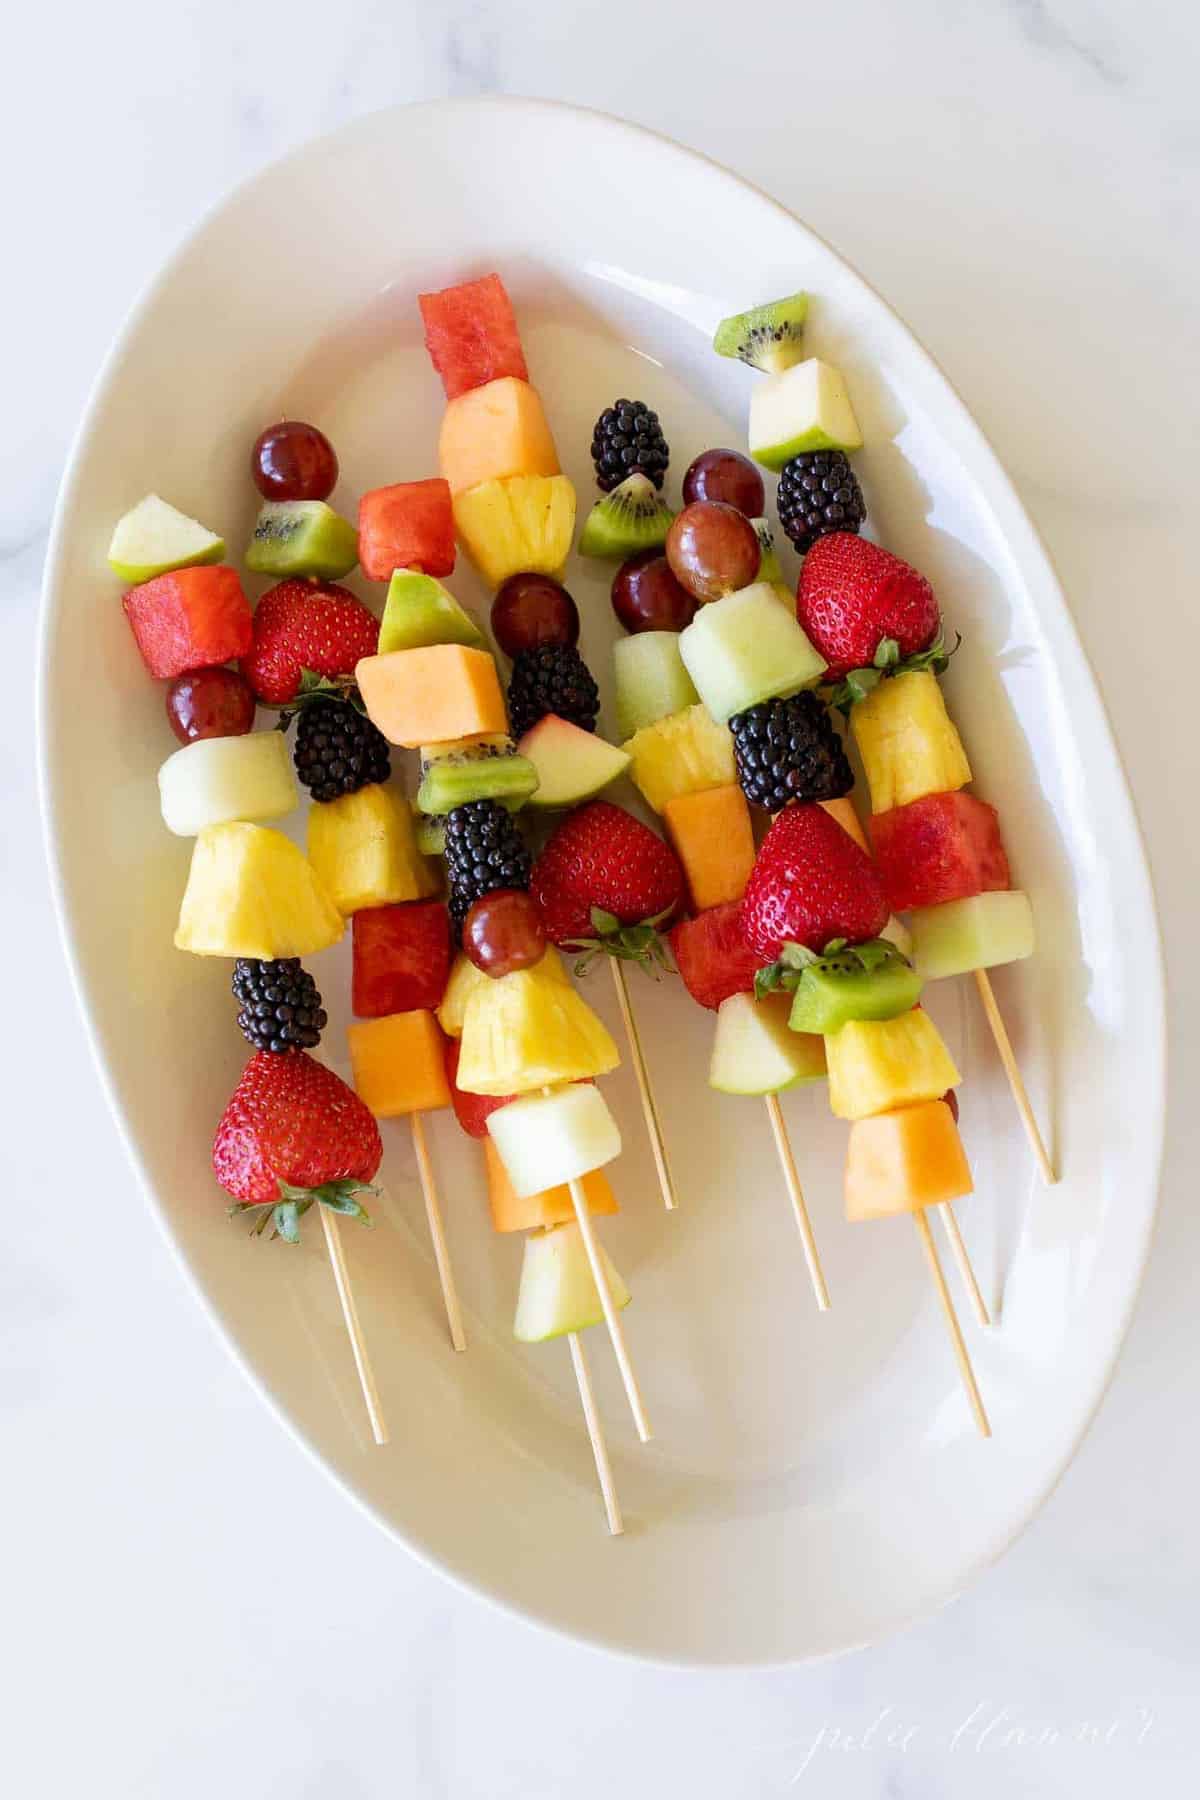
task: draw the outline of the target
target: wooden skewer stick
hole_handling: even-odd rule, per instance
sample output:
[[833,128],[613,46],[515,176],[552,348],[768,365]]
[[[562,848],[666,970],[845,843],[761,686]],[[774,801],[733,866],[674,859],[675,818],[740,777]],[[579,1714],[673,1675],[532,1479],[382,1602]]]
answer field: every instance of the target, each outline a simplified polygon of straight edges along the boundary
[[624,1529],[619,1501],[581,1339],[577,1333],[571,1332],[568,1337],[573,1366],[611,1535],[621,1535]]
[[938,1206],[958,1272],[968,1293],[977,1322],[984,1327],[989,1327],[992,1321],[972,1266],[967,1248],[951,1203],[947,1202]]
[[776,1094],[767,1094],[764,1098],[778,1155],[803,1248],[818,1308],[822,1311],[830,1310],[830,1300],[813,1231],[784,1120]]
[[413,1142],[452,1345],[456,1352],[464,1352],[467,1346],[461,1306],[456,1286],[442,1219],[435,1177],[425,1135],[423,1116],[419,1110],[409,1114]]
[[648,1442],[652,1435],[639,1386],[629,1353],[619,1312],[613,1299],[607,1273],[601,1260],[584,1188],[580,1179],[572,1179],[568,1185],[592,1273],[600,1298],[607,1327],[635,1424],[642,1442]]
[[677,1201],[656,1104],[640,1041],[640,1036],[630,1001],[624,966],[618,958],[610,956],[609,961],[639,1091],[644,1119],[651,1146],[664,1205],[669,1210],[676,1209]]
[[938,1295],[962,1379],[980,1434],[985,1437],[991,1437],[991,1429],[936,1248],[924,1208],[915,1211],[912,1215]]
[[318,1203],[336,1286],[375,1443],[382,1446],[390,1440],[376,1383],[355,1301],[336,1216],[329,1207]]
[[1018,1110],[1028,1139],[1044,1180],[1049,1185],[1054,1185],[1058,1179],[1044,1144],[1011,1043],[986,970],[978,969],[974,973],[980,998]]

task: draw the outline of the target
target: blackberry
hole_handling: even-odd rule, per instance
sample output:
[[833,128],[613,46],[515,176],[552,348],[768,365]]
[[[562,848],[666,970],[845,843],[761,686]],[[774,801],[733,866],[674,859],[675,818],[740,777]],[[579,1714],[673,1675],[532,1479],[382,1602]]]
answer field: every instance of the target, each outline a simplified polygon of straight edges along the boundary
[[778,484],[777,503],[780,525],[799,553],[806,552],[819,537],[835,532],[858,532],[867,514],[861,488],[844,452],[824,450],[796,455],[785,465]]
[[576,649],[570,646],[549,644],[523,651],[515,658],[508,693],[508,706],[511,735],[518,739],[548,714],[554,714],[590,732],[595,730],[599,707],[599,693],[593,677]]
[[318,699],[307,702],[299,711],[293,758],[297,776],[318,802],[330,802],[370,784],[386,781],[390,774],[390,750],[382,734],[354,705],[337,700]]
[[804,692],[787,699],[770,699],[730,718],[739,781],[747,800],[775,813],[791,801],[814,802],[836,799],[850,793],[854,774],[826,709],[812,693]]
[[473,902],[497,888],[529,889],[533,859],[512,817],[504,807],[489,798],[464,803],[446,815],[444,852],[449,878],[449,909],[456,931],[461,931],[462,923]]
[[632,473],[641,472],[660,490],[669,464],[669,450],[656,413],[640,402],[620,398],[601,414],[594,427],[591,449],[599,488],[608,493]]
[[254,1049],[278,1053],[316,1048],[328,1019],[313,977],[302,966],[298,958],[270,960],[238,958],[232,976],[232,992],[240,1005],[237,1024]]

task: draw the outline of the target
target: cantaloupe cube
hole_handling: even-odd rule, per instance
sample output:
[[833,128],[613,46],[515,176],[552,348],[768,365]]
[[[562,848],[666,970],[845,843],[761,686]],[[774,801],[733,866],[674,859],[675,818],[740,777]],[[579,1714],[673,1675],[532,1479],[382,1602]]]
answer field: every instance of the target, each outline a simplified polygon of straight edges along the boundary
[[754,864],[755,849],[749,805],[737,783],[674,797],[665,804],[663,815],[668,834],[685,872],[694,911],[699,912],[741,899]]
[[830,1106],[835,1116],[855,1120],[940,1097],[959,1084],[961,1077],[940,1034],[926,1012],[918,1007],[889,1021],[852,1020],[826,1039]]
[[556,449],[539,395],[529,383],[513,377],[503,377],[461,394],[447,404],[439,435],[439,463],[453,495],[488,481],[523,475],[553,476],[561,472]]
[[851,709],[850,727],[861,756],[870,792],[872,813],[878,814],[934,794],[955,791],[969,784],[973,777],[958,731],[949,716],[937,677],[929,670],[905,672],[878,682],[868,695]]
[[353,1023],[346,1029],[356,1092],[376,1117],[390,1117],[435,1110],[451,1104],[445,1071],[444,1042],[432,1011],[416,1010]]
[[950,1107],[940,1099],[856,1121],[850,1129],[844,1186],[846,1218],[853,1222],[874,1219],[953,1201],[974,1191],[971,1172]]
[[356,679],[370,719],[390,742],[410,749],[476,735],[504,735],[507,731],[507,715],[494,659],[487,651],[456,644],[440,644],[364,658],[356,666]]
[[839,823],[865,853],[870,854],[870,848],[861,822],[849,796],[845,796],[831,801],[817,802],[824,810]]
[[312,804],[308,813],[307,840],[309,858],[323,885],[344,917],[363,909],[428,898],[438,892],[438,878],[432,865],[417,850],[412,811],[402,799],[380,783],[371,785],[327,803]]
[[[493,1227],[498,1232],[522,1231],[556,1224],[574,1219],[575,1213],[569,1187],[561,1184],[531,1196],[518,1197],[493,1141],[487,1136],[483,1143],[487,1177],[489,1205]],[[581,1178],[590,1214],[612,1214],[620,1210],[604,1170],[592,1170]]]

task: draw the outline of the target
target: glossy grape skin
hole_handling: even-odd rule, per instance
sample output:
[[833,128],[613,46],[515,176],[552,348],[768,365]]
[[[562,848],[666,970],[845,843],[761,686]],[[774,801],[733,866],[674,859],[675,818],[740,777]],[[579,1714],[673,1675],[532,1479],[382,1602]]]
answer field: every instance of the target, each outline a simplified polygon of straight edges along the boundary
[[728,503],[750,520],[763,516],[765,509],[765,490],[761,473],[747,457],[731,449],[715,448],[704,451],[695,458],[684,475],[682,486],[682,497],[685,505],[704,500]]
[[698,601],[675,577],[662,550],[653,548],[636,554],[621,565],[613,579],[611,594],[613,609],[621,625],[631,634],[647,631],[666,631],[681,632],[691,621],[697,609]]
[[253,727],[256,704],[255,695],[245,677],[235,670],[219,666],[205,668],[178,676],[168,685],[165,704],[168,720],[176,737],[184,744],[207,738],[243,735]]
[[523,651],[544,645],[576,646],[581,623],[576,605],[568,590],[545,574],[525,572],[512,575],[501,585],[492,603],[491,628],[499,648],[507,655],[514,658]]
[[462,933],[463,950],[474,966],[493,979],[536,966],[545,954],[547,941],[539,907],[530,894],[520,889],[496,889],[475,901],[466,915]]
[[756,578],[762,554],[757,534],[749,519],[725,502],[697,501],[685,507],[672,523],[666,539],[666,555],[672,571],[680,583],[701,602],[710,602],[751,584]]
[[258,438],[252,451],[251,472],[258,491],[269,501],[317,501],[326,499],[336,486],[339,473],[338,459],[328,438],[317,427],[302,421],[284,420],[268,426]]

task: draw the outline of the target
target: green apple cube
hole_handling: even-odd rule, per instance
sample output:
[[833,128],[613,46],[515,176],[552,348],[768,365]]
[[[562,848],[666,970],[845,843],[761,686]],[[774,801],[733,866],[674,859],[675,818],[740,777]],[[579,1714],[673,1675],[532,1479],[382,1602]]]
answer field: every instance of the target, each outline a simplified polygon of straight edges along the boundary
[[114,530],[107,557],[110,566],[121,579],[132,584],[140,584],[169,571],[189,566],[219,562],[226,552],[224,540],[156,495],[149,494],[119,520]]
[[[570,1221],[547,1230],[531,1233],[526,1239],[519,1292],[513,1331],[518,1342],[541,1342],[604,1322],[604,1310],[578,1222]],[[627,1306],[632,1296],[602,1245],[597,1246],[614,1305],[620,1310]]]
[[244,560],[247,568],[254,573],[277,577],[304,576],[337,581],[354,569],[358,559],[357,529],[323,501],[298,501],[294,502],[267,502],[260,510]]
[[863,441],[842,377],[836,369],[812,357],[755,385],[751,398],[748,432],[750,454],[767,468],[779,472],[793,456],[804,452],[833,449],[847,451],[859,448]]
[[178,836],[195,836],[209,826],[237,821],[252,823],[284,816],[298,805],[299,795],[286,737],[278,729],[251,734],[195,740],[174,753],[159,767],[158,778],[162,816],[169,830]]
[[555,715],[547,715],[517,742],[517,751],[537,772],[538,784],[528,801],[533,808],[567,808],[594,796],[625,772],[631,761],[629,753]]
[[594,1084],[580,1081],[544,1094],[528,1094],[491,1113],[486,1124],[517,1196],[525,1198],[573,1180],[615,1159],[621,1152],[621,1133],[608,1105]]
[[736,993],[723,1001],[718,1010],[708,1081],[715,1090],[736,1095],[763,1096],[822,1079],[827,1075],[824,1045],[822,1037],[802,1035],[789,1028],[790,997],[787,993],[769,994],[758,1000],[749,993]]
[[613,650],[618,736],[624,742],[641,729],[696,704],[699,696],[683,662],[679,646],[679,634],[672,631],[645,631],[619,639]]
[[441,644],[458,644],[486,649],[485,640],[478,626],[453,595],[437,579],[414,570],[399,569],[391,577],[380,629],[378,653],[430,647]]
[[817,683],[828,666],[769,583],[757,583],[702,607],[680,637],[681,657],[707,711],[719,723],[725,723],[733,715],[770,698],[788,696]]
[[1032,911],[1028,896],[1019,890],[993,891],[911,912],[910,917],[914,965],[924,980],[935,980],[1002,965],[1029,957],[1036,947]]

